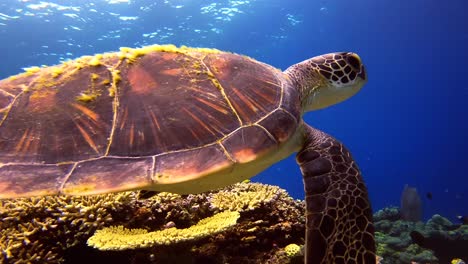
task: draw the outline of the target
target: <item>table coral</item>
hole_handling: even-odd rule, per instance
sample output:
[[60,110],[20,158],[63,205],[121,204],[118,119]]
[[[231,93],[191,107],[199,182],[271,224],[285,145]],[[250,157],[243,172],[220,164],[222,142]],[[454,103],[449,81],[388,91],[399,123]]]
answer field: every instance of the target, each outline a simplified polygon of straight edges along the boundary
[[240,216],[239,212],[225,211],[204,219],[189,228],[182,229],[178,229],[174,227],[157,231],[149,232],[144,229],[128,229],[121,226],[115,226],[102,229],[97,231],[88,241],[88,245],[92,246],[101,250],[120,250],[151,247],[157,245],[171,245],[177,243],[198,239],[219,233],[236,224],[237,220]]

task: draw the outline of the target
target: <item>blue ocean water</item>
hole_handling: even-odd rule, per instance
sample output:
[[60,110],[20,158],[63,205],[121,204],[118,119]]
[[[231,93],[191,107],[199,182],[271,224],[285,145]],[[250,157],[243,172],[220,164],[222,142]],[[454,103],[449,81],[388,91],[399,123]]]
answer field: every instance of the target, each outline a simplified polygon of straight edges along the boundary
[[[416,187],[423,198],[425,217],[437,213],[451,218],[468,214],[468,139],[468,106],[468,66],[468,23],[465,0],[451,0],[444,4],[434,0],[357,0],[353,1],[335,0],[222,0],[218,1],[196,0],[67,0],[40,1],[36,0],[2,0],[0,4],[0,79],[21,72],[23,67],[38,65],[51,65],[80,56],[115,50],[122,46],[135,47],[152,44],[171,44],[215,48],[245,54],[281,69],[313,56],[334,51],[353,51],[360,55],[367,67],[369,82],[356,96],[342,103],[323,110],[308,113],[305,117],[306,122],[331,134],[346,144],[361,168],[368,187],[374,210],[390,205],[399,205],[400,195],[405,184]],[[293,156],[268,169],[252,180],[280,185],[296,198],[303,198],[302,178]],[[425,198],[429,191],[433,199]]]

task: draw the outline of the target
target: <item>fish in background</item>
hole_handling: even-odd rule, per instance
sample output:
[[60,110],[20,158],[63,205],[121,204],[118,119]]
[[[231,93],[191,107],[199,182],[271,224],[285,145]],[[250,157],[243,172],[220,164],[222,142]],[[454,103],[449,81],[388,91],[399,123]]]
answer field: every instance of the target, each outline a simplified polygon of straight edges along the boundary
[[426,197],[428,200],[432,200],[433,196],[431,192],[427,192],[426,195]]
[[406,184],[403,191],[401,195],[401,205],[400,209],[401,219],[407,221],[417,222],[422,220],[422,214],[423,214],[421,197],[418,193],[416,188],[410,187]]

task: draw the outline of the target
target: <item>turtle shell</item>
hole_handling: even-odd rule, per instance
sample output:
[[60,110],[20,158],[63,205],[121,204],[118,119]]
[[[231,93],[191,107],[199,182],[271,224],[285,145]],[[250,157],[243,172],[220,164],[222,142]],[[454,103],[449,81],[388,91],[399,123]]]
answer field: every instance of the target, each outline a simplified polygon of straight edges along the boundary
[[152,189],[158,185],[172,185],[210,175],[218,177],[232,169],[233,165],[252,163],[276,150],[289,139],[296,130],[300,115],[298,94],[288,79],[281,71],[247,57],[215,50],[167,46],[152,46],[139,49],[124,48],[119,52],[87,56],[52,67],[30,68],[24,73],[0,81],[0,197],[11,197],[62,194],[91,194],[133,189]]

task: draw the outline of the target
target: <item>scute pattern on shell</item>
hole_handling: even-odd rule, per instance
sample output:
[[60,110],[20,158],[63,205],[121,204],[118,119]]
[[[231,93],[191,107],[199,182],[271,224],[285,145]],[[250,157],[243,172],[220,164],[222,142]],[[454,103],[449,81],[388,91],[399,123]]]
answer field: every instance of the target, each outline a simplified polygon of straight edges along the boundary
[[[230,169],[234,164],[254,161],[260,156],[271,153],[276,147],[289,139],[299,124],[299,104],[298,93],[282,72],[270,66],[247,57],[217,50],[167,46],[152,46],[139,49],[124,48],[118,52],[86,56],[52,67],[34,67],[21,74],[0,81],[0,198],[62,194],[94,194],[142,188],[157,183],[172,183],[189,181],[211,173]],[[243,137],[251,140],[243,143]]]

